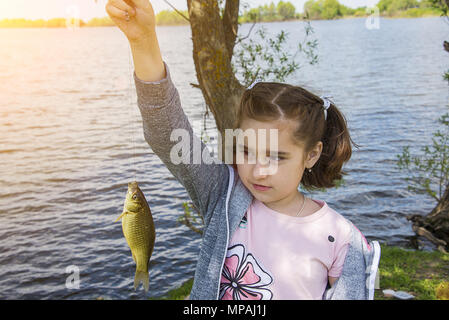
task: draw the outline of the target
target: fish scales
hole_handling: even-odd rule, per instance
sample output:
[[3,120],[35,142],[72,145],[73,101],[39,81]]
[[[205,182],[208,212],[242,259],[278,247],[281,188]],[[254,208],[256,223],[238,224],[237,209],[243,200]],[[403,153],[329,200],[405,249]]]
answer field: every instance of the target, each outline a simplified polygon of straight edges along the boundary
[[136,264],[136,269],[134,283],[135,290],[141,282],[143,284],[145,291],[148,291],[149,285],[149,272],[148,274],[149,261],[153,251],[155,239],[155,228],[150,208],[143,193],[138,186],[136,181],[128,183],[128,191],[126,197],[122,214],[116,220],[122,219],[122,230],[128,245],[131,250],[133,259]]

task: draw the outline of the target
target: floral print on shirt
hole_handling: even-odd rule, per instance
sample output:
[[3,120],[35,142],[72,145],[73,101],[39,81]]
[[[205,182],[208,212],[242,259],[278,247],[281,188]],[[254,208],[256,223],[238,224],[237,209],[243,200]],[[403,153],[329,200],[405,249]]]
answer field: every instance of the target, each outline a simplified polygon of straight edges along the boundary
[[271,300],[274,293],[267,287],[272,283],[273,279],[259,264],[251,253],[245,254],[245,247],[241,244],[236,244],[228,249],[227,256],[223,268],[221,278],[219,299],[224,300]]

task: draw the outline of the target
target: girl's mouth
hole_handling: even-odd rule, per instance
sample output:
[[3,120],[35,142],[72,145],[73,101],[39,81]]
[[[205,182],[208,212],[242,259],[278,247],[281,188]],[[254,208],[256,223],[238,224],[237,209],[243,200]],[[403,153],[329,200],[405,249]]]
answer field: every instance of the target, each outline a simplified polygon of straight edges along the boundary
[[254,184],[252,184],[254,189],[258,190],[259,191],[266,191],[272,188],[270,187],[265,186]]

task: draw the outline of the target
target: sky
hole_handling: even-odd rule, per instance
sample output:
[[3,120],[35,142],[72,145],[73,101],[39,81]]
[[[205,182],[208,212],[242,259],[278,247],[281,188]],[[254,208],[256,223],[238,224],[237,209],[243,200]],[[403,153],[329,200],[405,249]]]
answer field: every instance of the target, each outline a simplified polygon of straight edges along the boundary
[[[97,3],[93,0],[0,0],[0,19],[13,18],[40,19],[49,19],[57,17],[77,17],[87,21],[94,17],[103,17],[108,15],[105,10],[106,0],[98,0]],[[370,7],[375,5],[380,0],[339,0],[339,2],[349,7],[353,7],[366,6]],[[241,4],[245,2],[250,4],[250,7],[255,7],[273,2],[276,4],[281,0],[240,0]],[[169,5],[163,0],[152,0],[151,2],[156,13],[162,10],[171,9]],[[187,10],[187,0],[166,0],[180,10]],[[303,6],[306,0],[287,0],[295,5],[297,12],[302,12]]]

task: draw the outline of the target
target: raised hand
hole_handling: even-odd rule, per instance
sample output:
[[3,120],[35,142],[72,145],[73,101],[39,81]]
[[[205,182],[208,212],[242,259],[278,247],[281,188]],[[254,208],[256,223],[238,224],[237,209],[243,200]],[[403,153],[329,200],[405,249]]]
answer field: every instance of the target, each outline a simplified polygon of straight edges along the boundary
[[112,20],[126,36],[131,43],[135,42],[138,43],[154,36],[155,32],[155,16],[153,8],[149,0],[108,0],[105,9]]

